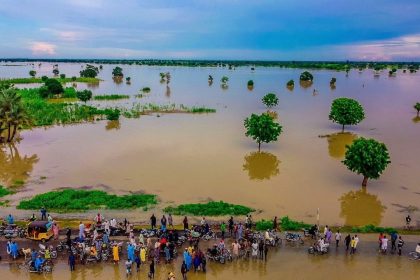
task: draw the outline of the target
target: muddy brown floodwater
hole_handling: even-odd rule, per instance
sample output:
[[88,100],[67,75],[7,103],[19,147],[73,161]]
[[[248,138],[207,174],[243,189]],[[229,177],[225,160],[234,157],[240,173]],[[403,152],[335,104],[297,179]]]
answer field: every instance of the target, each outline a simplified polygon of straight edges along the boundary
[[[3,214],[12,211],[19,199],[62,187],[97,186],[118,193],[141,191],[158,195],[161,200],[160,208],[170,204],[199,202],[211,199],[246,205],[262,211],[254,218],[286,215],[312,223],[319,207],[321,224],[330,224],[402,226],[408,207],[415,210],[420,207],[419,171],[420,167],[420,125],[416,119],[413,105],[420,100],[420,74],[398,73],[396,77],[389,77],[385,73],[376,78],[369,69],[360,74],[353,70],[346,78],[345,73],[329,71],[313,71],[314,83],[308,88],[297,84],[292,91],[284,86],[289,79],[298,80],[301,69],[257,68],[254,72],[245,67],[232,70],[217,68],[201,68],[122,66],[126,75],[131,77],[131,84],[115,83],[111,78],[112,65],[105,65],[100,76],[104,81],[96,85],[77,84],[78,89],[89,87],[96,94],[129,94],[133,98],[123,101],[101,102],[108,105],[120,104],[128,106],[136,102],[171,103],[216,108],[218,113],[201,115],[177,114],[143,116],[139,119],[122,119],[118,122],[101,121],[93,123],[35,129],[21,133],[23,139],[13,146],[3,145],[0,152],[0,182],[7,185],[17,181],[25,181],[23,191],[9,197],[12,207],[1,210]],[[379,180],[369,181],[367,189],[361,189],[361,177],[347,170],[342,163],[346,145],[358,137],[373,137],[385,143],[389,149],[392,162]],[[252,113],[260,113],[266,110],[260,100],[267,92],[276,92],[280,99],[279,106],[274,110],[284,130],[276,143],[262,144],[262,152],[257,153],[257,145],[244,135],[243,120]],[[358,126],[348,127],[341,134],[341,127],[330,122],[328,116],[331,100],[343,96],[356,98],[363,104],[367,118]],[[0,66],[0,77],[26,77],[31,66],[11,67]],[[81,65],[60,63],[59,70],[68,76],[77,75]],[[168,86],[159,82],[159,72],[171,71],[172,79]],[[151,86],[151,93],[142,99],[134,98],[141,87]],[[51,74],[52,64],[43,63],[40,69],[36,69],[39,75]],[[223,75],[229,76],[229,86],[221,89],[219,81]],[[332,90],[328,84],[332,76],[337,78],[336,88]],[[420,213],[416,211],[412,212],[413,222],[420,221]],[[210,87],[207,81],[209,73],[216,79]],[[255,84],[251,91],[246,84],[251,78]]]

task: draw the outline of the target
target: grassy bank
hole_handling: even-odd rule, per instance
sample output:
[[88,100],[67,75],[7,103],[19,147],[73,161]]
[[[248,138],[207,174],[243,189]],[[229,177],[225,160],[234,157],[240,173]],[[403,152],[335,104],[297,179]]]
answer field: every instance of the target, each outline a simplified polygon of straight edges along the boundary
[[130,97],[131,96],[127,95],[111,94],[109,95],[97,95],[92,98],[95,100],[101,101],[108,100],[112,100],[129,99]]
[[119,196],[107,193],[103,191],[95,190],[84,190],[64,189],[66,190],[53,191],[37,195],[30,199],[21,201],[17,207],[19,209],[31,209],[35,210],[44,207],[50,210],[58,212],[75,211],[82,211],[98,209],[125,209],[142,208],[147,209],[147,207],[157,204],[157,199],[155,195],[145,194],[134,194]]
[[182,204],[174,207],[170,206],[165,208],[164,212],[170,213],[176,215],[184,215],[207,216],[217,216],[232,215],[236,216],[241,215],[246,215],[256,210],[245,206],[226,203],[222,201],[216,202],[212,201],[207,203],[187,204]]
[[0,198],[8,195],[12,193],[13,192],[3,186],[1,184],[0,186]]
[[[4,79],[0,79],[0,82],[6,82],[14,84],[23,84],[40,83],[44,83],[44,81],[40,78],[42,77],[29,77],[27,78],[16,78]],[[58,77],[56,78],[52,77],[62,83],[76,82],[87,83],[97,83],[101,81],[100,79],[96,78],[76,77],[76,81],[71,78],[65,78],[63,79]]]

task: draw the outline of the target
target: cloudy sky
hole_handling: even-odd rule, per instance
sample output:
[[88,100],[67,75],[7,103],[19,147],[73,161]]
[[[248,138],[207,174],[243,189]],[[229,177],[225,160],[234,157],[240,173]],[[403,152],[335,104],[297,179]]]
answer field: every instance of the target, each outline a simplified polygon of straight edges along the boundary
[[387,60],[420,61],[420,0],[165,0],[32,0],[0,0],[0,57],[63,58],[166,58],[294,60]]

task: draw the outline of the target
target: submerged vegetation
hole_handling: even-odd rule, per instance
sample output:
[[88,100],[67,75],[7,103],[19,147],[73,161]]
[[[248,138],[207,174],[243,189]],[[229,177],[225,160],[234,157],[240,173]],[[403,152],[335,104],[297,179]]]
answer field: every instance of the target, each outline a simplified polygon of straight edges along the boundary
[[239,205],[231,204],[221,201],[217,202],[215,201],[211,201],[206,203],[188,204],[182,204],[175,207],[169,206],[164,209],[165,212],[170,213],[176,215],[186,215],[188,214],[198,216],[213,216],[236,215],[234,216],[242,215],[246,215],[256,210],[245,206]]
[[262,98],[262,102],[267,108],[271,108],[278,105],[278,102],[279,100],[275,93],[268,93]]
[[[13,84],[19,84],[40,83],[44,83],[48,77],[44,76],[40,78],[39,77],[23,78],[19,78],[1,79],[0,82],[7,82]],[[101,80],[96,78],[82,77],[76,77],[75,81],[73,78],[51,78],[57,80],[61,83],[75,82],[88,83],[97,83]]]
[[84,190],[64,189],[66,190],[53,191],[37,195],[28,200],[21,201],[17,207],[19,209],[38,209],[44,207],[50,210],[59,212],[74,211],[83,211],[95,209],[127,209],[148,207],[157,204],[157,200],[156,195],[146,194],[132,194],[119,196],[106,193],[106,192],[98,190]]
[[94,100],[114,100],[125,99],[129,99],[130,97],[131,96],[127,95],[111,94],[109,95],[98,95],[94,96]]
[[[280,219],[280,225],[282,230],[287,231],[299,231],[303,229],[307,229],[311,227],[312,226],[303,222],[297,221],[291,219],[287,216],[285,216]],[[270,230],[268,229],[273,229],[274,225],[272,220],[265,220],[263,219],[256,222],[256,230],[261,231]]]
[[379,227],[369,224],[371,225],[367,225],[360,227],[353,227],[351,230],[352,232],[357,233],[388,233],[386,234],[398,233],[398,232],[395,228],[389,227]]
[[1,185],[0,186],[0,198],[8,195],[12,193],[10,190]]

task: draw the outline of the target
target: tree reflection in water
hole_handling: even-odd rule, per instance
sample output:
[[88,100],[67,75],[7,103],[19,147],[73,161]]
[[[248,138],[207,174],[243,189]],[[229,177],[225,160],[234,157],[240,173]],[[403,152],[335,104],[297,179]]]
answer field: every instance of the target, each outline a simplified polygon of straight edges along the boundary
[[34,164],[38,162],[39,160],[38,156],[35,154],[29,157],[27,156],[21,157],[18,150],[14,143],[4,144],[0,146],[0,184],[5,184],[3,185],[9,186],[13,185],[17,181],[26,181],[29,177],[33,169]]
[[165,96],[168,98],[170,98],[171,94],[171,90],[169,86],[167,84],[166,89]]
[[251,180],[267,180],[274,176],[279,175],[279,164],[280,162],[275,155],[267,152],[252,152],[244,157],[245,162],[243,166],[243,171],[248,171],[248,175]]
[[344,158],[346,150],[346,145],[351,145],[353,141],[357,139],[358,135],[348,132],[342,132],[338,133],[332,134],[327,137],[329,154],[332,158],[340,159]]
[[371,224],[376,226],[380,225],[382,219],[383,213],[386,208],[377,197],[376,195],[370,194],[367,191],[365,187],[357,191],[351,191],[345,194],[339,199],[341,203],[341,210],[340,217],[345,219],[345,225],[352,226],[362,226]]
[[415,117],[411,120],[415,123],[419,123],[420,121],[420,116],[417,116]]

